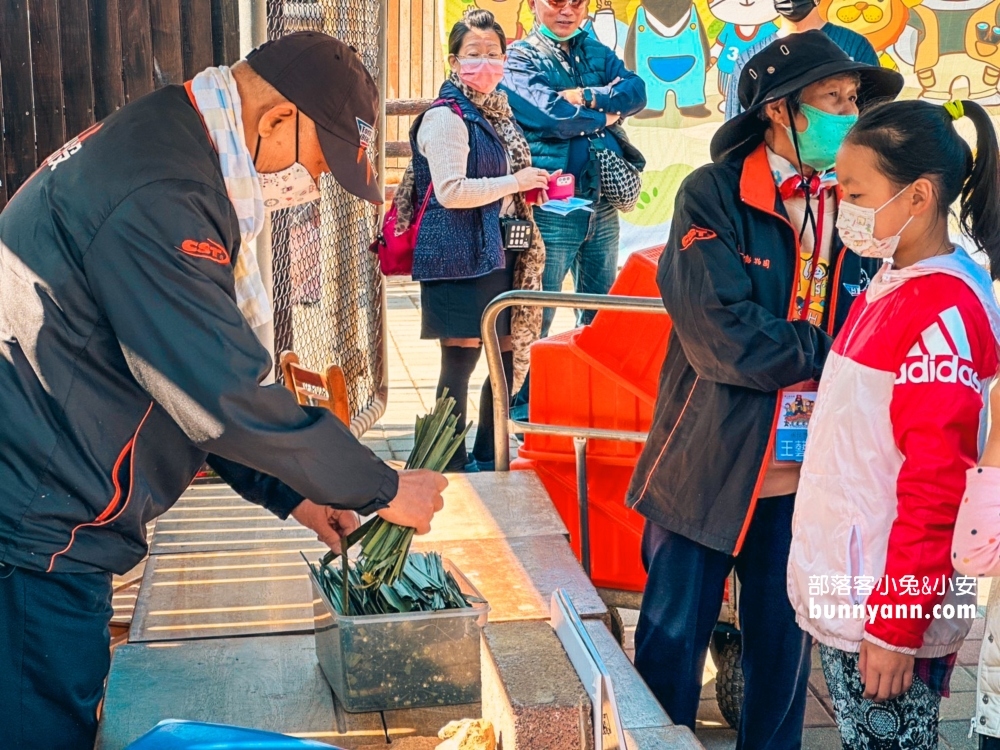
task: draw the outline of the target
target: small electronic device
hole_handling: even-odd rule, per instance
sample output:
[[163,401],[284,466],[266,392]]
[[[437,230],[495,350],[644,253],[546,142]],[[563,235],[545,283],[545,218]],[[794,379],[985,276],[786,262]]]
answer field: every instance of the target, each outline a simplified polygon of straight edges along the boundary
[[[574,175],[565,173],[561,173],[550,176],[546,190],[548,199],[551,200],[563,200],[574,197],[575,192],[575,179]],[[537,202],[540,194],[540,190],[534,189],[525,193],[525,199],[530,205]]]

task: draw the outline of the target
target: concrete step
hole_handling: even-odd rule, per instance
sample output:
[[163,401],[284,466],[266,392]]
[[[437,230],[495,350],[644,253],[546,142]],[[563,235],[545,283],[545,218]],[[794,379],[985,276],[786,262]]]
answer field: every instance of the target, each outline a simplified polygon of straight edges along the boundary
[[585,621],[584,624],[610,674],[628,750],[693,750],[703,747],[688,728],[675,726],[637,672],[607,627],[599,621]]
[[492,722],[496,733],[498,745],[506,750],[592,750],[594,746],[590,701],[558,638],[548,623],[539,621],[491,623],[484,630],[482,710],[484,718]]

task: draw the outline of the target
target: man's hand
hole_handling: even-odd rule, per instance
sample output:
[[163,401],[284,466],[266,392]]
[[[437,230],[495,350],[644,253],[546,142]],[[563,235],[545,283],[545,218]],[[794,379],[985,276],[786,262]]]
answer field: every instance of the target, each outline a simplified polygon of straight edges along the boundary
[[582,107],[586,105],[583,96],[583,91],[580,87],[575,89],[570,89],[559,92],[559,96],[563,98],[573,105]]
[[606,126],[610,126],[616,123],[620,120],[620,114],[606,114]]
[[349,510],[339,510],[328,506],[320,505],[305,499],[290,513],[298,523],[316,532],[318,539],[336,553],[341,553],[341,539],[360,527],[360,520],[358,514]]
[[914,656],[895,652],[881,647],[865,639],[860,646],[859,669],[864,690],[863,697],[879,703],[893,699],[908,691],[913,682]]
[[398,491],[388,508],[378,511],[378,515],[385,520],[395,524],[415,528],[417,534],[427,534],[431,528],[431,520],[434,514],[443,508],[444,501],[441,494],[448,485],[448,480],[441,474],[427,470],[409,470],[400,472]]

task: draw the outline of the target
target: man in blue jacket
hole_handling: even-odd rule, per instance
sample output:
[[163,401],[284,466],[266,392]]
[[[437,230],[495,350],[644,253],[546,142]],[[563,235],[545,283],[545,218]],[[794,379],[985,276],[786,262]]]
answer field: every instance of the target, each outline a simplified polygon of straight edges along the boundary
[[[576,176],[576,196],[594,201],[593,211],[578,210],[564,217],[538,209],[533,214],[546,246],[546,266],[543,278],[544,291],[560,291],[567,272],[573,271],[576,292],[606,294],[616,276],[619,235],[618,211],[600,195],[599,170],[591,142],[596,141],[622,155],[619,139],[609,128],[646,107],[645,84],[635,72],[628,70],[612,50],[584,32],[581,27],[588,18],[587,0],[528,0],[536,20],[531,34],[509,47],[503,89],[507,94],[516,119],[524,131],[531,150],[533,166],[552,172],[562,171]],[[542,334],[546,336],[555,311],[546,309]],[[589,322],[593,315],[591,310],[580,315],[580,323]]]

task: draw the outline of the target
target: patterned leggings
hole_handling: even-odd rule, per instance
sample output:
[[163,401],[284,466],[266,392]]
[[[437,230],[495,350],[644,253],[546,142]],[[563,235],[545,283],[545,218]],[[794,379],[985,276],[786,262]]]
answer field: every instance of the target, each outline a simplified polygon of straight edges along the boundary
[[890,701],[878,703],[863,697],[864,690],[858,665],[859,655],[820,645],[823,670],[834,706],[844,748],[851,750],[932,750],[938,747],[938,726],[940,697],[915,676],[911,688],[904,694]]

